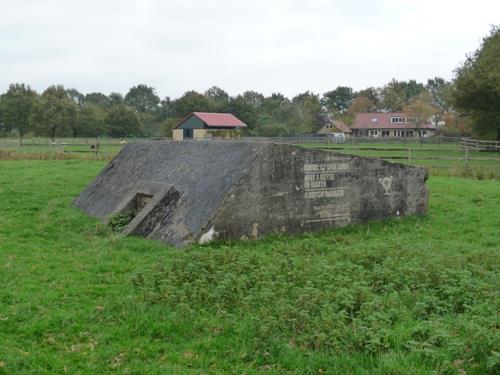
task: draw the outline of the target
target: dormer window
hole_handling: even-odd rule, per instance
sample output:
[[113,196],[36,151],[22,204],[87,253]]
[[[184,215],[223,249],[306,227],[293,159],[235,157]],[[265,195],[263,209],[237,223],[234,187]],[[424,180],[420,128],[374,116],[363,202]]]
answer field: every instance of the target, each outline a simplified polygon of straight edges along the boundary
[[391,123],[414,123],[416,122],[416,118],[414,117],[391,117]]

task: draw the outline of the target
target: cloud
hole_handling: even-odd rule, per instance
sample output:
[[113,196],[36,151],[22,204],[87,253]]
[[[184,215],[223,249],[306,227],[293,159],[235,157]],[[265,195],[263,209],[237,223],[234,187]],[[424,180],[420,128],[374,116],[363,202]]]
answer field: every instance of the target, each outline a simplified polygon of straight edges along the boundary
[[500,11],[500,5],[494,1],[478,0],[473,3],[435,0],[408,1],[400,0],[356,1],[241,0],[123,1],[79,1],[20,0],[4,4],[0,18],[0,91],[4,91],[11,82],[26,82],[39,91],[56,82],[86,92],[99,91],[107,93],[114,91],[125,93],[133,84],[144,83],[155,87],[160,95],[175,97],[190,89],[202,91],[215,84],[234,94],[251,89],[267,94],[278,91],[290,96],[307,90],[322,93],[343,84],[359,89],[382,85],[393,78],[425,80],[436,75],[451,79],[453,70],[469,53],[475,50]]

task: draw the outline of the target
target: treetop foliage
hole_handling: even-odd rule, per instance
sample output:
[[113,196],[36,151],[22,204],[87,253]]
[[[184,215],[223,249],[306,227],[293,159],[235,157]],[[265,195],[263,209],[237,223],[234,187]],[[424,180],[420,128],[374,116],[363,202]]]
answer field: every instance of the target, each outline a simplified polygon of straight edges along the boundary
[[469,116],[476,131],[480,135],[486,138],[495,138],[500,141],[500,24],[492,27],[490,34],[484,38],[481,45],[472,55],[468,56],[466,60],[456,71],[456,76],[454,82],[453,98],[455,107],[461,112]]

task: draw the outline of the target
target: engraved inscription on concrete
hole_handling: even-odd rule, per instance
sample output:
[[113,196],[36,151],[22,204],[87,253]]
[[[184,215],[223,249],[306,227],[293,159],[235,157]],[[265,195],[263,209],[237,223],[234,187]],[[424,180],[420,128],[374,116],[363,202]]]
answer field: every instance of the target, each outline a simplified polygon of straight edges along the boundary
[[[309,163],[304,165],[304,197],[307,199],[322,199],[326,198],[330,200],[337,198],[337,203],[332,203],[314,206],[312,216],[313,217],[304,221],[307,223],[330,222],[344,222],[348,223],[350,219],[349,205],[344,202],[346,186],[337,186],[336,181],[336,173],[349,171],[350,167],[348,162],[327,162],[329,163]],[[326,160],[331,161],[331,157]]]
[[349,207],[348,203],[341,203],[337,204],[328,204],[320,206],[314,206],[314,218],[306,220],[307,223],[317,222],[340,221],[348,223],[350,220],[350,214]]
[[[341,154],[323,150],[309,149],[283,144],[216,141],[192,142],[147,141],[128,144],[78,197],[73,204],[89,214],[105,221],[109,216],[122,211],[136,201],[137,215],[125,232],[157,240],[179,247],[192,243],[203,243],[219,238],[226,239],[259,238],[272,233],[299,233],[323,230],[334,227],[413,214],[423,214],[427,211],[428,192],[425,183],[427,175],[426,169],[378,160]],[[142,197],[148,198],[140,204]]]
[[339,171],[345,171],[349,170],[349,164],[345,162],[341,162],[339,163],[310,163],[304,165],[304,197],[307,199],[330,198],[340,198],[344,197],[344,187],[339,187],[334,185],[335,173]]

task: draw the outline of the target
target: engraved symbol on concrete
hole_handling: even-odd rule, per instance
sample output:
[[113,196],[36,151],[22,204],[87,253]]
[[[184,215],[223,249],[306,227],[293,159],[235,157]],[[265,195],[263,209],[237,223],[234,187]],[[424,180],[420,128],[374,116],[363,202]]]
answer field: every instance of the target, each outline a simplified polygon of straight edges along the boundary
[[388,176],[390,177],[379,178],[379,181],[382,186],[384,190],[384,195],[389,196],[387,195],[391,195],[390,191],[391,189],[393,177],[392,176]]

